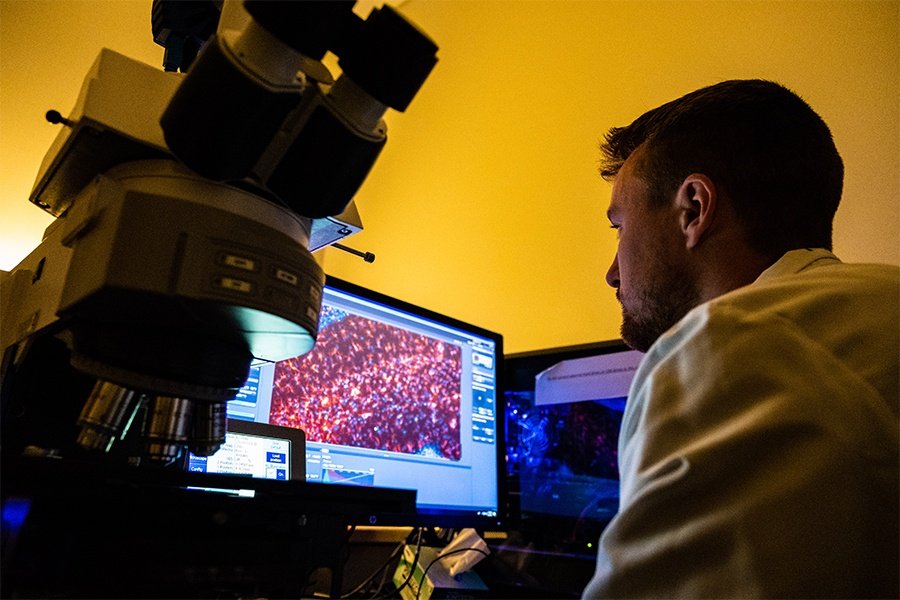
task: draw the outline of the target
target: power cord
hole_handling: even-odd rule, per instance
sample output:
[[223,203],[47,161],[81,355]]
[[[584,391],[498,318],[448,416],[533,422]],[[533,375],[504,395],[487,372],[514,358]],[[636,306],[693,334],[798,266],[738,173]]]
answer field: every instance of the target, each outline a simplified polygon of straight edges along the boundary
[[[363,591],[381,574],[382,579],[370,598],[374,600],[386,600],[395,595],[399,595],[402,590],[410,585],[420,558],[421,549],[426,528],[420,526],[416,531],[416,544],[414,556],[409,566],[409,572],[404,581],[391,592],[381,595],[385,582],[385,573],[392,563],[407,545],[409,538],[397,546],[385,562],[368,577],[351,591],[341,596],[341,600],[352,598]],[[431,568],[442,559],[465,552],[477,552],[489,557],[489,552],[475,547],[471,548],[461,548],[449,551],[433,559],[425,568],[415,595],[416,600],[420,597],[422,584]]]
[[[415,572],[415,568],[418,563],[421,549],[423,535],[425,528],[423,527],[419,527],[418,532],[415,554],[409,568],[409,573],[403,583],[395,589],[396,590],[392,593],[399,594],[401,590],[408,586]],[[385,600],[390,597],[391,593],[383,596],[375,597],[374,600]]]
[[[431,567],[443,559],[453,555],[465,552],[478,552],[487,557],[489,553],[479,548],[461,548],[444,553],[437,557],[430,562],[425,569],[416,592],[415,600],[418,600],[421,592],[422,584],[424,582]],[[409,577],[404,584],[404,585],[409,582]]]
[[[381,592],[384,586],[387,571],[392,563],[403,550],[410,538],[404,541],[399,543],[384,563],[352,590],[341,596],[339,600],[345,600],[353,597],[362,592],[382,573],[382,579],[378,586],[373,593],[372,598],[377,598]],[[424,528],[418,528],[417,532],[416,557],[417,559],[422,540]]]

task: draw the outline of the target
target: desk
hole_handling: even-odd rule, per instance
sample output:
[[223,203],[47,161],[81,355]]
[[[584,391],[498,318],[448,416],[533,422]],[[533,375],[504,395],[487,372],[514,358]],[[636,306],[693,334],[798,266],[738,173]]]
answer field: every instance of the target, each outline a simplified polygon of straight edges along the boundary
[[[2,542],[2,596],[123,598],[142,597],[169,598],[231,596],[302,597],[310,574],[321,568],[331,569],[333,586],[339,585],[348,526],[387,514],[414,514],[416,493],[410,491],[311,484],[108,465],[47,458],[16,458],[2,461],[2,487],[4,522]],[[188,488],[203,487],[252,489],[256,497],[248,498]]]

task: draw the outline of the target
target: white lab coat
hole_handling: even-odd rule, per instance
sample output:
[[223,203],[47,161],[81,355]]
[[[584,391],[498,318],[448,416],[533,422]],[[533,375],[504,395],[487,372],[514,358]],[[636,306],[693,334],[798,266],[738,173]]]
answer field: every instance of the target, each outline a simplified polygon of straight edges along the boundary
[[827,250],[790,251],[753,283],[696,308],[654,344],[645,357],[632,384],[620,436],[621,510],[601,538],[596,573],[584,591],[584,597],[720,598],[861,597],[900,595],[900,503],[898,420],[900,397],[900,268],[888,266],[843,264]]

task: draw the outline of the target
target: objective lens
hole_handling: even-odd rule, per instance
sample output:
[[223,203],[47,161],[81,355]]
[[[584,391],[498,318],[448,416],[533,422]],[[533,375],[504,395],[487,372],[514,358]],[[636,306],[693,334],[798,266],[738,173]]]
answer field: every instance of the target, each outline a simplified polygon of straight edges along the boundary
[[127,389],[106,381],[98,380],[83,407],[77,423],[82,428],[75,442],[84,449],[108,452],[116,438],[124,437],[140,403],[133,390]]
[[197,456],[209,456],[215,453],[225,441],[227,421],[225,402],[196,402],[193,420],[193,434],[190,446],[190,451]]
[[179,458],[189,438],[192,422],[193,402],[188,399],[163,396],[156,396],[151,403],[144,433],[146,444],[146,453],[149,460],[163,465],[171,463]]

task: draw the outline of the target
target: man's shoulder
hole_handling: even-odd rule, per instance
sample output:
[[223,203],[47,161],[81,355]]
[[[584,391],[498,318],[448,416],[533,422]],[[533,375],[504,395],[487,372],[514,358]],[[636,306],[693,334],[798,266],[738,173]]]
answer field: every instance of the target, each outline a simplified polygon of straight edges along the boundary
[[740,347],[749,357],[755,350],[757,362],[770,355],[774,339],[789,338],[801,345],[821,346],[841,356],[861,354],[884,361],[887,356],[896,357],[900,327],[900,266],[878,264],[844,263],[826,250],[792,251],[753,283],[713,299],[693,309],[681,321],[660,337],[648,352],[641,370],[647,375],[655,365],[677,356],[703,355],[709,363],[720,359],[726,347]]
[[[714,299],[702,306],[702,310],[713,315],[746,313],[750,315],[770,315],[793,321],[803,327],[834,326],[838,322],[852,322],[854,327],[859,327],[866,318],[889,323],[891,319],[896,320],[900,306],[900,266],[870,263],[846,263],[836,260],[813,260],[793,271],[782,272],[772,276],[762,276],[755,282]],[[848,320],[851,311],[855,314]]]
[[802,344],[822,346],[843,356],[848,350],[839,348],[853,340],[865,339],[871,348],[896,348],[900,334],[900,267],[891,265],[844,263],[835,259],[822,261],[812,260],[773,276],[762,277],[756,282],[713,299],[696,307],[657,340],[645,359],[648,367],[677,354],[699,353],[713,360],[727,347],[734,347],[739,340],[743,352],[751,352],[754,347],[765,353],[775,338],[788,337]]
[[900,350],[900,268],[884,265],[858,265],[837,262],[760,281],[698,306],[659,339],[649,351],[636,377],[642,381],[658,371],[659,375],[694,371],[699,385],[720,386],[741,380],[760,383],[765,380],[790,381],[792,386],[814,387],[824,381],[842,380],[855,389],[858,384],[877,392],[897,414],[897,384]]
[[789,251],[760,275],[756,282],[725,295],[725,298],[767,290],[792,289],[823,289],[838,288],[853,292],[859,288],[881,288],[895,291],[900,284],[900,266],[875,263],[845,263],[827,249],[805,249]]

